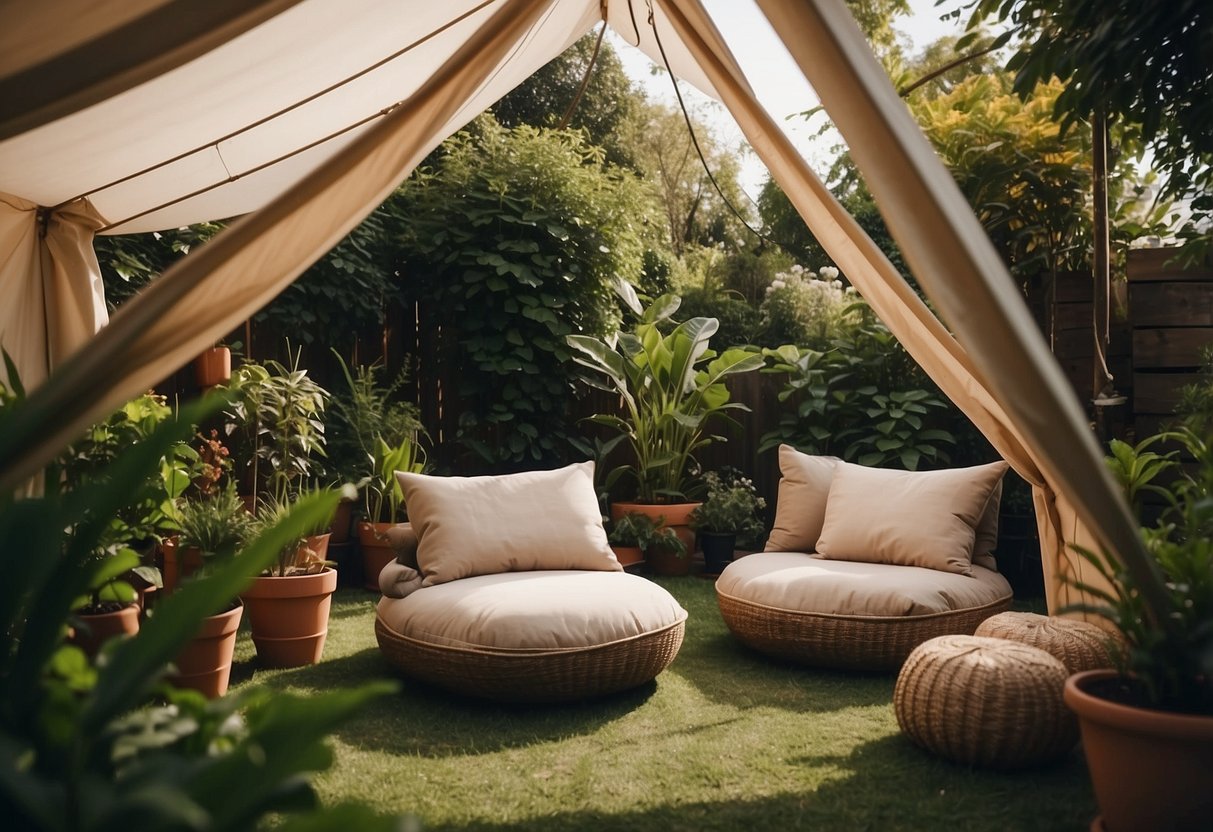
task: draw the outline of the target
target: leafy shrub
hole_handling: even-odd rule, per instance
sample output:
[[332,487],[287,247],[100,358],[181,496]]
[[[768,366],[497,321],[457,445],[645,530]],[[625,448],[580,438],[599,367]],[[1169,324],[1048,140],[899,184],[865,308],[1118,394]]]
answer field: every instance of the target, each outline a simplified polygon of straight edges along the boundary
[[456,343],[437,360],[457,363],[458,401],[461,409],[458,440],[494,469],[559,461],[567,452],[573,431],[567,411],[573,393],[571,356],[564,337],[571,334],[604,335],[616,328],[620,317],[612,286],[616,276],[638,280],[647,257],[646,218],[654,211],[648,190],[638,180],[602,165],[580,134],[523,127],[508,131],[487,116],[445,142],[433,165],[416,173],[401,189],[395,205],[407,219],[400,240],[405,292],[422,304],[422,320]]
[[861,304],[852,311],[860,316],[860,323],[843,330],[824,352],[787,345],[763,351],[773,364],[763,372],[785,373],[789,377],[778,399],[794,406],[783,415],[777,428],[761,437],[760,452],[787,443],[807,453],[833,455],[864,465],[901,467],[915,471],[921,463],[944,464],[951,460],[944,446],[956,443],[953,432],[939,426],[945,417],[966,422],[937,391],[888,330]]
[[832,340],[841,336],[844,330],[855,319],[851,313],[857,297],[837,279],[838,270],[832,267],[822,267],[819,272],[820,277],[796,264],[789,271],[778,274],[765,291],[765,297],[760,307],[761,319],[761,344],[770,346],[788,344],[824,349]]
[[[207,702],[196,692],[174,690],[162,681],[168,665],[205,617],[224,607],[295,533],[336,505],[336,493],[307,499],[290,518],[266,531],[237,557],[163,600],[135,637],[110,641],[95,664],[65,638],[71,601],[88,590],[106,565],[89,561],[107,522],[153,474],[173,443],[183,440],[213,408],[185,408],[180,423],[165,421],[140,442],[123,448],[96,476],[73,491],[17,500],[9,492],[0,496],[0,534],[6,586],[0,596],[0,680],[0,814],[8,828],[24,830],[106,830],[131,829],[251,830],[262,828],[269,813],[286,813],[280,829],[398,829],[397,819],[379,818],[358,805],[317,810],[317,796],[304,775],[326,768],[332,760],[322,736],[393,686],[383,684],[307,698],[264,693]],[[9,403],[0,408],[0,434],[22,405]]]
[[683,294],[678,317],[685,319],[696,317],[709,317],[719,320],[719,327],[713,341],[724,347],[752,344],[759,327],[760,317],[759,312],[739,297],[715,292],[710,289],[692,289]]

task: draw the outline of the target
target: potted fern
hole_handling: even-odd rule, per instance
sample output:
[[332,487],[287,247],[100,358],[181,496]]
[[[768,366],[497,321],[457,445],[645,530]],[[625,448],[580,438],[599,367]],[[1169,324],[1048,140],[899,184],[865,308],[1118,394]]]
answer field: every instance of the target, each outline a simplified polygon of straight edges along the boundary
[[635,487],[635,503],[615,503],[610,510],[614,520],[633,512],[663,517],[665,523],[676,529],[686,548],[693,546],[694,536],[687,525],[690,513],[697,504],[689,499],[696,471],[695,452],[724,437],[711,432],[715,422],[731,422],[727,411],[748,409],[741,403],[731,402],[725,379],[730,376],[759,369],[765,363],[761,354],[734,347],[718,354],[709,348],[709,341],[720,325],[716,318],[696,317],[676,324],[672,319],[681,302],[676,295],[663,295],[644,308],[630,285],[622,281],[616,285],[621,297],[639,320],[632,332],[617,332],[606,338],[577,335],[566,336],[576,362],[591,372],[586,383],[622,397],[624,415],[598,414],[590,419],[619,433],[606,449],[626,441],[634,461],[610,471],[604,483],[609,490],[622,475],[630,476]]
[[[1209,779],[1213,766],[1213,433],[1206,424],[1195,428],[1190,424],[1141,442],[1136,448],[1115,441],[1109,463],[1135,508],[1146,491],[1165,497],[1169,505],[1157,523],[1140,530],[1159,579],[1150,600],[1140,574],[1107,555],[1074,548],[1103,579],[1105,586],[1073,581],[1095,602],[1070,608],[1104,618],[1121,637],[1111,645],[1117,668],[1076,674],[1066,682],[1065,702],[1078,716],[1088,764],[1105,829],[1204,829],[1213,815],[1213,793]],[[1177,443],[1180,453],[1196,462],[1181,468],[1174,452],[1159,454],[1148,448],[1162,441]],[[1158,485],[1173,475],[1170,486]]]

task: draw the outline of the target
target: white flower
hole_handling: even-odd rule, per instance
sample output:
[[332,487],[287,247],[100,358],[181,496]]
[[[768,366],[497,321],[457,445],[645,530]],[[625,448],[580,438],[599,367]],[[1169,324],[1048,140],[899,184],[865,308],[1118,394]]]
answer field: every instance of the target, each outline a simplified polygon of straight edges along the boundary
[[834,280],[831,285],[836,289],[843,289],[843,284],[841,280]]
[[794,274],[799,275],[803,273],[804,269],[801,265],[797,264],[791,267],[791,272]]
[[770,289],[781,289],[786,287],[785,281],[777,278],[778,279],[773,280],[771,284]]
[[845,289],[845,293],[848,295],[856,295],[856,289],[852,286],[847,286]]
[[836,267],[830,266],[824,266],[819,269],[819,274],[824,280],[831,281],[838,277],[839,271]]

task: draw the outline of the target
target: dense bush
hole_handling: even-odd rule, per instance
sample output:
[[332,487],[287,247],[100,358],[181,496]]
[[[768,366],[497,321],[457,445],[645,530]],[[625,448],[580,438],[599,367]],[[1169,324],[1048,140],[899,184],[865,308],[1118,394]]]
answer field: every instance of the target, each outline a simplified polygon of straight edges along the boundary
[[807,453],[831,455],[864,465],[901,467],[913,471],[921,465],[940,465],[951,460],[947,447],[956,443],[952,425],[968,423],[941,395],[896,340],[865,306],[860,305],[854,312],[862,317],[853,325],[842,328],[824,351],[786,346],[764,352],[773,362],[767,372],[783,373],[789,377],[778,399],[791,407],[782,416],[778,427],[762,437],[759,450],[768,450],[786,442]]
[[407,219],[398,241],[403,292],[420,304],[423,324],[437,327],[458,346],[439,358],[457,365],[444,376],[460,380],[456,400],[461,411],[458,440],[492,468],[512,468],[562,460],[576,426],[569,424],[568,407],[574,395],[567,334],[603,335],[614,330],[620,318],[612,283],[618,277],[642,283],[650,232],[645,220],[656,215],[649,190],[637,180],[600,163],[597,150],[586,145],[580,134],[523,127],[506,131],[490,117],[484,117],[446,142],[432,166],[418,171],[400,190],[393,206]]
[[788,344],[826,349],[834,339],[842,337],[848,329],[859,322],[859,316],[852,311],[858,299],[854,291],[837,280],[838,269],[824,265],[817,275],[796,264],[786,272],[779,273],[767,288],[760,308],[761,320],[761,344],[765,346]]
[[723,347],[753,344],[760,322],[759,312],[748,303],[737,296],[701,288],[688,290],[683,294],[678,316],[680,320],[696,317],[716,318],[719,322],[719,327],[713,341]]

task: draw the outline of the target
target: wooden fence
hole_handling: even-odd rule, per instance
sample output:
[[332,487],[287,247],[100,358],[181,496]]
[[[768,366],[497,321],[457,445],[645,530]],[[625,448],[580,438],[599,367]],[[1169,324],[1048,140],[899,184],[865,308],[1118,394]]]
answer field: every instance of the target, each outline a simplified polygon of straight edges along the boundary
[[1137,437],[1155,433],[1172,417],[1182,387],[1197,380],[1202,351],[1213,344],[1213,267],[1208,262],[1195,266],[1180,266],[1175,261],[1176,249],[1143,249],[1130,252],[1128,263],[1129,300],[1132,320],[1133,420]]

